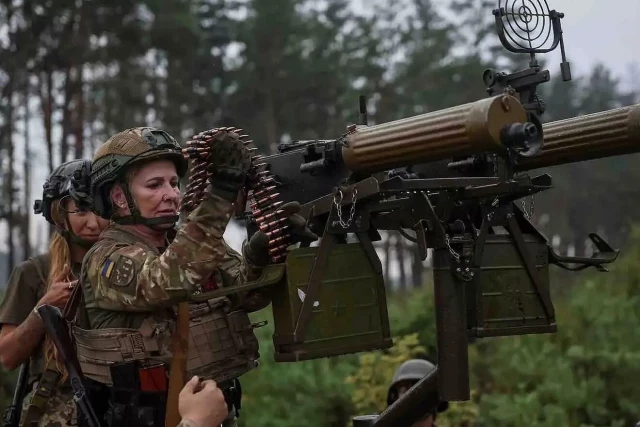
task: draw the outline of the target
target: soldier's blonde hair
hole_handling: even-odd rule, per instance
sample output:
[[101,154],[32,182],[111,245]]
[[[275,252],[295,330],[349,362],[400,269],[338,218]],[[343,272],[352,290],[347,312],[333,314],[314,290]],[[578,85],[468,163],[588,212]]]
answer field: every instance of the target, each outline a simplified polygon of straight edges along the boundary
[[[70,248],[66,238],[61,233],[56,230],[53,234],[49,246],[50,265],[46,285],[46,291],[58,277],[61,271],[67,266],[71,272],[71,263]],[[63,383],[68,378],[68,374],[64,366],[64,363],[49,337],[47,335],[44,346],[45,363],[49,364],[51,360],[55,360],[55,367],[61,375],[60,383]],[[66,215],[68,215],[62,208],[59,199],[52,202],[52,218],[56,225],[62,229],[67,227]],[[70,276],[62,280],[73,280]]]

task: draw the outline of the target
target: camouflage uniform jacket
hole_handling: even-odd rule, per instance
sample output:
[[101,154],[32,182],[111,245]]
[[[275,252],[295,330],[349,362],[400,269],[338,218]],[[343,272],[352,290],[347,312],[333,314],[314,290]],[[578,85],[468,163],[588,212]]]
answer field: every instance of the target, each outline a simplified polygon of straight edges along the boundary
[[[167,319],[176,303],[187,301],[195,293],[201,291],[201,286],[213,282],[214,287],[228,287],[254,280],[260,275],[261,269],[252,265],[225,243],[223,236],[234,206],[218,196],[207,195],[204,200],[186,219],[173,240],[163,251],[155,247],[134,231],[112,223],[101,235],[99,240],[85,256],[81,277],[85,304],[91,329],[114,328],[139,328],[146,318]],[[255,292],[234,294],[229,297],[233,306],[251,312],[267,307],[270,300]]]

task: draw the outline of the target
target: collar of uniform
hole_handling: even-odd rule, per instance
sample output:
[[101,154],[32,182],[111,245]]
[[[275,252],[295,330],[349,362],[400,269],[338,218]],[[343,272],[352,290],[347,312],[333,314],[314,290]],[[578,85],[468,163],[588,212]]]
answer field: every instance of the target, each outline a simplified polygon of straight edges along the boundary
[[109,226],[103,231],[101,235],[101,239],[106,239],[113,240],[119,243],[123,243],[122,240],[122,235],[123,233],[129,236],[132,243],[136,241],[136,244],[142,244],[159,256],[160,253],[158,249],[142,235],[134,230],[125,228],[122,226],[113,222],[111,222]]

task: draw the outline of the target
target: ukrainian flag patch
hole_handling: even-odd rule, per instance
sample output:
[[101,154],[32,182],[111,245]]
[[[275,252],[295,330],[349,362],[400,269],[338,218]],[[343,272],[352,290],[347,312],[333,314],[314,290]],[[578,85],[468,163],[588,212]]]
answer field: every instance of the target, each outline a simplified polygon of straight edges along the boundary
[[105,263],[101,272],[101,276],[108,278],[110,277],[114,266],[114,262],[110,259],[106,259]]

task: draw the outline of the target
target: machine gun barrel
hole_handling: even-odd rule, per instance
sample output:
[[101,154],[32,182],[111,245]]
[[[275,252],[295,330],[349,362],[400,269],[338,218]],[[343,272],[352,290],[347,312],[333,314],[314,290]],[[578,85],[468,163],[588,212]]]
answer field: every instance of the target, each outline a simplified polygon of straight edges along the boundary
[[607,157],[628,154],[640,151],[640,104],[634,105],[548,123],[543,125],[544,139],[544,145],[535,156],[519,159],[516,170],[522,171]]
[[351,171],[364,172],[378,172],[402,166],[441,160],[454,157],[470,155],[488,151],[495,152],[505,149],[504,131],[514,124],[527,122],[526,111],[517,98],[509,95],[500,95],[466,104],[368,127],[361,127],[347,136],[347,144],[342,150],[343,161]]

